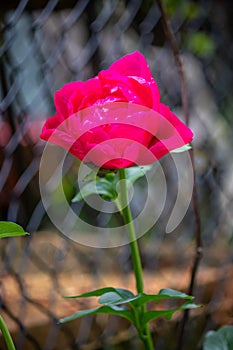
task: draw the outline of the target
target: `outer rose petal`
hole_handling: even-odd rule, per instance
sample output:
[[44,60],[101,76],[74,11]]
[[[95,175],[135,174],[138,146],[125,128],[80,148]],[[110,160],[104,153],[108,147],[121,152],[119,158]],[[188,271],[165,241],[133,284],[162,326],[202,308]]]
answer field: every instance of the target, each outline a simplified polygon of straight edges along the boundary
[[[120,76],[122,81],[124,77],[132,78],[142,85],[149,87],[150,91],[149,95],[153,94],[152,95],[153,100],[153,104],[149,107],[158,109],[157,108],[159,104],[160,98],[160,93],[156,82],[152,75],[149,67],[143,55],[137,51],[127,55],[118,60],[114,63],[105,71],[99,72],[99,77],[107,76],[111,81],[114,77],[118,76],[118,82]],[[139,101],[133,100],[136,104]],[[149,106],[146,102],[144,105]]]
[[144,57],[140,52],[137,51],[135,52],[127,55],[121,58],[111,65],[107,70],[108,73],[113,74],[116,72],[123,76],[134,76],[141,77],[146,80],[149,81],[154,80],[149,67]]
[[71,115],[77,112],[82,109],[86,108],[93,105],[97,100],[102,98],[103,94],[102,88],[99,80],[97,76],[95,78],[87,80],[86,82],[78,82],[78,84],[72,95],[71,95],[67,104],[68,110],[68,114]]
[[163,104],[160,104],[160,108],[159,113],[164,117],[160,119],[158,127],[158,132],[156,133],[156,137],[162,139],[167,137],[168,139],[170,135],[176,135],[178,140],[184,144],[180,145],[179,145],[175,148],[181,147],[188,143],[192,141],[193,136],[193,132],[172,112],[171,111],[169,107]]
[[126,159],[119,158],[121,159],[115,159],[111,161],[106,162],[104,165],[104,169],[110,169],[108,170],[123,168],[131,167],[135,165],[137,165],[136,164]]
[[158,101],[154,99],[154,95],[153,90],[150,83],[142,79],[139,81],[134,77],[128,77],[122,76],[116,73],[114,74],[109,74],[106,70],[99,73],[100,82],[102,84],[104,95],[110,96],[113,94],[116,96],[124,96],[118,101],[132,102],[149,108],[153,108]]
[[[113,169],[122,168],[134,165],[138,155],[138,150],[133,141],[127,140],[123,141],[120,139],[115,139],[113,140],[108,140],[101,144],[96,145],[87,155],[83,160],[86,162],[91,162],[100,167],[107,169]],[[133,146],[134,147],[133,151],[131,148],[130,156],[129,158],[124,154],[129,147]]]
[[46,141],[48,140],[54,131],[55,130],[57,129],[61,122],[61,118],[59,116],[55,115],[47,119],[42,129],[42,131],[40,135],[40,139],[41,138]]
[[64,118],[68,117],[68,110],[67,108],[68,102],[72,94],[79,88],[80,84],[80,82],[70,82],[72,83],[65,84],[60,90],[56,91],[54,97],[54,101],[57,113]]
[[131,161],[127,163],[133,163],[137,162],[138,157],[140,150],[138,149],[142,146],[146,149],[153,137],[149,132],[133,125],[116,123],[96,127],[85,133],[72,145],[70,152],[77,157],[88,162],[92,162],[97,165],[101,165],[105,167],[104,163],[113,164],[114,159],[129,160]]
[[173,113],[170,110],[166,105],[161,104],[160,109],[161,116],[158,126],[158,131],[152,141],[149,147],[150,151],[155,155],[157,159],[159,159],[174,149],[179,148],[191,142],[193,138],[193,134],[191,130]]

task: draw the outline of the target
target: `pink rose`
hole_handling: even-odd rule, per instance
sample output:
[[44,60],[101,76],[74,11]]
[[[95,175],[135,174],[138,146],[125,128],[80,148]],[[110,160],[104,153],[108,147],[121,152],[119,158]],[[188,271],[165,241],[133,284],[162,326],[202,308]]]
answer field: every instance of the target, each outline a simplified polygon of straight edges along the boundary
[[192,141],[193,133],[169,108],[160,102],[160,96],[157,84],[153,78],[144,56],[137,52],[125,56],[111,65],[109,69],[100,72],[98,76],[85,82],[74,82],[64,85],[55,95],[56,115],[47,120],[42,130],[41,138],[48,141],[61,146],[84,162],[91,162],[98,166],[108,169],[122,168],[137,165],[143,165],[152,163],[171,151]]

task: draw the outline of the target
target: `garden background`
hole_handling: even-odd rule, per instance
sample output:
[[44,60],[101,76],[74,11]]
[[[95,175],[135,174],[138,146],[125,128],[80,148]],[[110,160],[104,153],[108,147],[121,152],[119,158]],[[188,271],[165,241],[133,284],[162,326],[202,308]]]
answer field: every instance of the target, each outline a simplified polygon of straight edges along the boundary
[[[14,339],[17,350],[88,349],[140,349],[134,332],[127,322],[112,316],[86,317],[76,322],[58,325],[59,318],[92,305],[92,301],[63,300],[62,295],[78,294],[96,288],[109,285],[134,289],[134,283],[128,246],[108,249],[98,249],[81,245],[66,238],[53,226],[43,206],[39,189],[39,173],[40,161],[45,143],[38,139],[44,120],[54,114],[53,93],[69,81],[89,79],[123,55],[138,50],[144,54],[160,89],[162,101],[170,105],[177,115],[183,116],[179,72],[171,45],[164,29],[161,13],[156,1],[144,0],[75,1],[9,0],[0,3],[0,67],[1,71],[0,136],[0,219],[20,223],[31,235],[27,237],[3,239],[0,246],[1,260],[0,308]],[[182,314],[176,314],[170,322],[161,318],[152,325],[156,348],[161,350],[186,349],[201,349],[204,336],[209,329],[216,329],[225,324],[233,324],[233,280],[232,255],[233,235],[232,225],[233,195],[233,156],[232,152],[233,134],[232,124],[233,120],[233,61],[232,24],[233,6],[231,1],[205,0],[193,1],[177,0],[165,0],[164,4],[179,48],[185,74],[190,126],[194,131],[194,155],[197,197],[197,205],[191,205],[182,223],[170,234],[164,234],[168,216],[174,204],[176,171],[169,158],[165,157],[161,162],[166,178],[168,189],[166,204],[159,220],[149,232],[139,240],[145,275],[145,289],[149,292],[156,292],[163,287],[189,291],[196,251],[196,226],[200,219],[203,253],[195,277],[193,292],[196,302],[204,304],[203,308],[190,312],[181,340]],[[63,183],[55,189],[53,196],[53,208],[61,209],[63,205],[60,194],[62,185],[68,201],[72,198],[76,191],[77,162],[69,156],[65,164]],[[95,223],[100,219],[99,214],[81,203],[79,208],[85,217]],[[144,189],[145,184],[142,179],[136,184],[139,195]],[[0,338],[0,348],[4,349],[4,342]],[[60,152],[54,146],[53,152]]]

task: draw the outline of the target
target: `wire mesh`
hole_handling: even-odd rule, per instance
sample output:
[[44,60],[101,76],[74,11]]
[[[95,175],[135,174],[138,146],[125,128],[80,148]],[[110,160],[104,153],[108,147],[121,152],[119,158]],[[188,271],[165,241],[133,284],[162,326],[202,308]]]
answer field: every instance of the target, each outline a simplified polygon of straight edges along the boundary
[[[92,306],[91,302],[61,300],[61,294],[78,294],[85,291],[110,284],[132,288],[133,282],[128,246],[106,250],[83,247],[62,236],[50,222],[40,196],[38,181],[39,165],[44,146],[39,136],[44,120],[54,113],[53,93],[66,83],[75,80],[86,80],[109,66],[113,61],[127,53],[138,49],[144,54],[160,87],[162,100],[167,103],[181,115],[181,99],[178,72],[161,23],[161,14],[156,2],[131,0],[88,1],[33,1],[23,0],[5,2],[0,5],[1,30],[0,65],[1,69],[0,138],[0,184],[1,194],[0,211],[1,219],[13,221],[22,225],[30,234],[28,238],[6,239],[1,242],[1,308],[12,333],[17,349],[128,349],[140,348],[134,333],[126,322],[113,317],[110,323],[106,316],[85,318],[71,324],[58,325],[58,319],[81,308]],[[232,255],[230,249],[232,237],[232,207],[233,199],[232,176],[232,99],[232,32],[231,21],[232,7],[229,1],[215,2],[202,0],[196,3],[191,1],[165,2],[168,7],[172,27],[182,53],[186,77],[190,111],[190,124],[196,135],[194,143],[196,171],[204,246],[210,248],[205,250],[195,289],[197,300],[207,305],[201,317],[198,313],[190,319],[185,342],[185,349],[201,348],[201,340],[206,330],[233,322],[233,315],[229,310],[233,303],[231,295],[232,287]],[[193,253],[192,239],[193,213],[189,210],[182,223],[172,235],[167,236],[163,234],[171,203],[168,202],[157,226],[145,239],[140,241],[145,272],[145,280],[148,288],[171,287],[187,290]],[[176,338],[178,317],[169,327],[162,319],[154,325],[154,336],[158,349],[171,349]],[[169,182],[175,176],[171,165],[165,158],[164,164]],[[67,173],[72,164],[67,162]]]

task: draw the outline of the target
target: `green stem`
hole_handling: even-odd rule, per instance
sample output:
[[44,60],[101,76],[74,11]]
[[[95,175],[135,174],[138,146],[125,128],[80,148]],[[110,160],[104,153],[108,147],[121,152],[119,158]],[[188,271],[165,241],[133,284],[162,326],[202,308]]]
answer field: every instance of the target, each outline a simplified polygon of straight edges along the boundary
[[[128,192],[126,180],[126,173],[125,169],[119,169],[120,193],[121,213],[125,224],[127,224],[127,229],[129,241],[130,243],[131,255],[133,266],[136,282],[137,293],[143,293],[144,290],[143,285],[143,277],[141,260],[134,226],[132,218],[131,210],[128,201]],[[145,325],[142,330],[138,328],[139,335],[143,342],[146,350],[152,350],[154,349],[151,335],[150,330],[148,325]],[[146,304],[138,309],[139,319],[142,319],[143,314],[147,311],[146,308]]]
[[8,350],[16,350],[12,339],[7,327],[1,315],[0,317],[0,329],[2,333],[6,343]]

